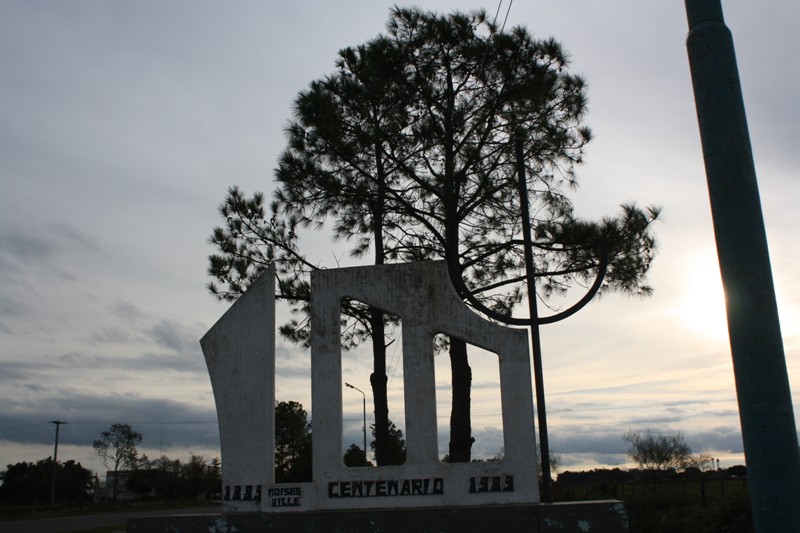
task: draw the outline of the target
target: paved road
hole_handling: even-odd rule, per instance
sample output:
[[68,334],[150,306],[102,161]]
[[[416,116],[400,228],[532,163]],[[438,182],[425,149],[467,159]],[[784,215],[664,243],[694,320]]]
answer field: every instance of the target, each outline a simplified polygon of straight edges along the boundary
[[83,532],[102,527],[119,526],[120,531],[125,531],[125,525],[128,518],[138,517],[159,516],[183,514],[221,514],[221,506],[212,507],[196,507],[192,508],[134,512],[78,516],[73,516],[58,518],[5,522],[0,522],[0,533],[54,533]]

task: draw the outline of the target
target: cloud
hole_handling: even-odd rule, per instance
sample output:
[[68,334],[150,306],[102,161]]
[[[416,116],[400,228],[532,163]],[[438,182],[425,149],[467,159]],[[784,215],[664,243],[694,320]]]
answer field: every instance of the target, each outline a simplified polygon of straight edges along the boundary
[[[471,387],[473,390],[486,389],[495,391],[500,392],[500,385],[499,381],[476,381],[471,384]],[[445,389],[453,387],[450,383],[446,383]],[[440,387],[437,383],[437,389]]]
[[91,334],[89,340],[90,344],[96,345],[105,344],[129,344],[134,341],[131,335],[128,331],[118,327],[105,327],[99,332]]
[[81,262],[103,251],[94,238],[70,225],[62,223],[50,223],[43,226],[29,225],[11,225],[0,231],[0,278],[10,285],[5,286],[6,291],[24,289],[27,294],[37,293],[36,288],[45,277],[73,282],[79,279],[74,272],[82,269],[79,262],[75,261],[76,256]]
[[93,345],[114,344],[146,346],[151,343],[158,347],[182,354],[195,354],[200,351],[199,340],[206,331],[206,327],[198,322],[189,326],[171,318],[156,317],[143,311],[134,304],[120,299],[111,304],[110,308],[112,317],[120,320],[119,323],[104,326],[89,336],[89,343]]
[[581,470],[597,468],[609,468],[620,467],[629,464],[629,458],[624,454],[592,453],[563,453],[557,452],[558,462],[558,471],[562,472],[570,470]]
[[140,372],[145,373],[153,371],[162,372],[167,370],[179,372],[206,373],[205,363],[198,347],[195,353],[169,353],[149,352],[128,356],[103,355],[78,352],[71,352],[58,357],[48,366],[53,369],[57,368],[77,370],[91,370],[112,369],[116,372]]
[[[624,427],[624,423],[619,423],[615,421],[614,425],[605,428],[577,426],[557,426],[550,429],[549,436],[551,449],[559,453],[568,454],[584,454],[597,453],[611,455],[625,454],[628,446],[623,440],[623,435],[628,429]],[[740,429],[735,426],[720,426],[705,430],[680,431],[695,454],[708,450],[742,452],[742,439]],[[653,431],[674,434],[679,430],[667,429],[653,429]],[[649,427],[665,427],[654,424]],[[652,417],[648,419],[652,422],[657,417]]]
[[556,431],[549,431],[549,441],[551,450],[558,453],[573,454],[597,453],[602,454],[620,454],[625,452],[625,445],[622,439],[622,432],[597,430],[597,428],[570,427],[572,428],[560,428]]
[[684,416],[654,415],[650,414],[633,417],[624,418],[623,422],[630,426],[635,427],[658,428],[682,423],[685,418]]
[[276,364],[276,379],[291,379],[293,378],[310,379],[311,375],[311,370],[310,365],[283,365],[277,366]]
[[743,442],[740,428],[732,426],[722,426],[707,431],[691,432],[684,433],[687,442],[695,453],[707,451],[728,451],[736,453],[743,453]]
[[630,393],[635,391],[650,390],[655,387],[663,387],[661,386],[672,384],[673,380],[665,380],[656,380],[640,381],[604,387],[597,387],[566,390],[560,391],[552,396],[558,395],[571,396],[588,395],[611,394]]
[[0,297],[0,315],[3,315],[15,318],[24,317],[30,313],[30,308],[13,298],[6,296]]
[[476,427],[473,432],[474,441],[472,449],[472,455],[476,458],[491,458],[504,453],[504,441],[502,431],[498,428],[486,427],[478,429]]
[[191,328],[184,326],[176,321],[171,319],[162,319],[153,324],[148,328],[147,332],[151,339],[161,346],[178,352],[193,351],[197,351],[199,346],[199,339],[202,333],[195,328]]
[[103,251],[96,240],[89,234],[63,223],[50,223],[38,229],[34,226],[25,226],[25,230],[20,229],[20,226],[6,228],[0,235],[0,256],[25,264],[36,264],[48,261],[59,253],[73,251],[82,253]]
[[120,318],[130,321],[136,321],[144,319],[147,316],[138,307],[131,303],[123,300],[118,300],[111,306],[111,310],[114,315]]
[[150,353],[144,355],[136,358],[131,358],[126,362],[131,365],[131,369],[140,369],[145,367],[152,371],[159,371],[168,370],[179,372],[198,373],[207,376],[207,369],[205,360],[198,345],[194,353],[190,353],[184,352],[176,354]]
[[57,223],[49,223],[46,227],[58,243],[58,247],[64,249],[77,250],[81,252],[101,252],[103,251],[97,240],[92,235],[60,222],[59,222]]
[[70,390],[63,390],[54,394],[42,396],[34,403],[6,399],[3,411],[0,415],[0,440],[19,443],[38,444],[52,443],[52,429],[47,425],[57,412],[58,418],[67,421],[68,425],[63,426],[60,443],[91,446],[92,441],[113,423],[127,423],[146,436],[143,445],[152,447],[160,439],[155,434],[165,428],[163,445],[189,447],[193,446],[218,447],[219,443],[216,413],[213,407],[201,407],[167,399],[142,398],[137,395],[85,394]]
[[22,362],[2,360],[0,363],[0,383],[13,383],[19,380],[25,379],[29,376],[28,371],[30,365]]
[[21,262],[42,261],[54,255],[56,248],[55,244],[37,236],[24,234],[15,228],[10,228],[0,235],[0,252],[3,256],[12,258],[17,261]]
[[116,376],[126,376],[130,378],[139,373],[172,371],[207,375],[205,361],[198,346],[196,350],[175,353],[151,351],[138,352],[131,355],[115,355],[92,353],[87,351],[77,350],[56,355],[46,354],[14,360],[0,361],[0,382],[18,380],[22,383],[30,383],[40,379],[56,379],[56,376],[66,376],[73,380],[79,377],[109,377],[109,372]]
[[143,311],[133,304],[120,299],[110,306],[112,320],[119,322],[103,326],[89,336],[88,343],[93,347],[111,351],[116,346],[122,347],[124,355],[113,355],[92,353],[87,351],[81,354],[72,354],[67,358],[74,359],[78,364],[105,365],[118,368],[138,370],[143,369],[189,371],[205,371],[205,365],[200,346],[199,341],[206,327],[198,323],[187,325],[173,319],[156,317]]

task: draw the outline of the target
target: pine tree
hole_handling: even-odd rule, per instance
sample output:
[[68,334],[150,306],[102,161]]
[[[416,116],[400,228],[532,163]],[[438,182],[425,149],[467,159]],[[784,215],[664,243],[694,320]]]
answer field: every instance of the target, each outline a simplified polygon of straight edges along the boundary
[[[294,117],[286,129],[287,146],[279,162],[268,236],[244,235],[235,224],[252,225],[252,212],[264,219],[263,197],[241,198],[247,209],[222,211],[228,220],[228,230],[216,229],[212,241],[223,253],[212,257],[210,273],[225,285],[211,287],[218,293],[236,294],[266,263],[285,260],[280,288],[293,290],[296,311],[303,313],[308,290],[302,274],[313,268],[294,247],[297,231],[331,222],[335,238],[349,242],[354,257],[374,253],[374,263],[446,259],[463,298],[474,298],[500,316],[508,316],[524,296],[524,260],[519,238],[521,222],[515,141],[521,139],[535,239],[539,297],[547,298],[593,279],[603,270],[602,289],[645,295],[651,292],[644,279],[656,249],[650,227],[659,210],[624,204],[621,215],[594,222],[577,218],[566,192],[576,185],[575,167],[583,162],[583,150],[592,133],[582,122],[587,103],[585,81],[568,72],[568,56],[555,39],[536,40],[521,26],[504,32],[487,19],[485,12],[438,14],[415,9],[393,8],[386,33],[362,45],[341,50],[334,73],[313,83],[295,99]],[[471,371],[464,341],[453,337],[449,344],[453,384],[450,461],[470,461],[472,442],[470,420]],[[372,384],[376,416],[377,463],[383,465],[381,447],[388,430],[388,410],[385,404],[385,342],[374,341]],[[358,334],[382,340],[386,315],[374,309],[355,309],[352,317],[363,325]],[[281,330],[300,339],[308,339],[302,321]]]

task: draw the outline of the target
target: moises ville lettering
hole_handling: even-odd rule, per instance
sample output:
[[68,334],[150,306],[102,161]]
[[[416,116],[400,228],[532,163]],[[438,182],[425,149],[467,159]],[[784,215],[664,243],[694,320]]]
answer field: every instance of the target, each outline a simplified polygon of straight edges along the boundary
[[288,487],[284,488],[273,488],[268,490],[268,494],[271,507],[297,507],[301,505],[302,495],[302,491],[301,487]]
[[339,481],[329,482],[328,487],[328,498],[357,498],[403,496],[417,496],[440,495],[444,493],[444,478],[418,478],[416,479],[372,480]]

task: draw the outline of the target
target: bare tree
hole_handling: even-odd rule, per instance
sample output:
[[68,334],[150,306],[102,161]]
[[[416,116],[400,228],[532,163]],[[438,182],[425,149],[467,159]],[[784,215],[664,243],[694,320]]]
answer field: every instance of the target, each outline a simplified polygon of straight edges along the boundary
[[648,429],[644,433],[629,431],[624,434],[623,440],[629,444],[627,455],[642,469],[650,472],[653,480],[653,490],[656,491],[659,484],[669,472],[681,471],[692,465],[693,460],[691,449],[686,442],[681,432],[674,434],[655,433]]
[[101,432],[101,438],[92,442],[95,452],[106,468],[114,473],[112,487],[112,499],[117,500],[119,475],[119,471],[136,470],[143,462],[147,462],[146,456],[139,458],[137,447],[142,441],[142,434],[133,430],[130,425],[117,423],[110,426],[109,430]]

